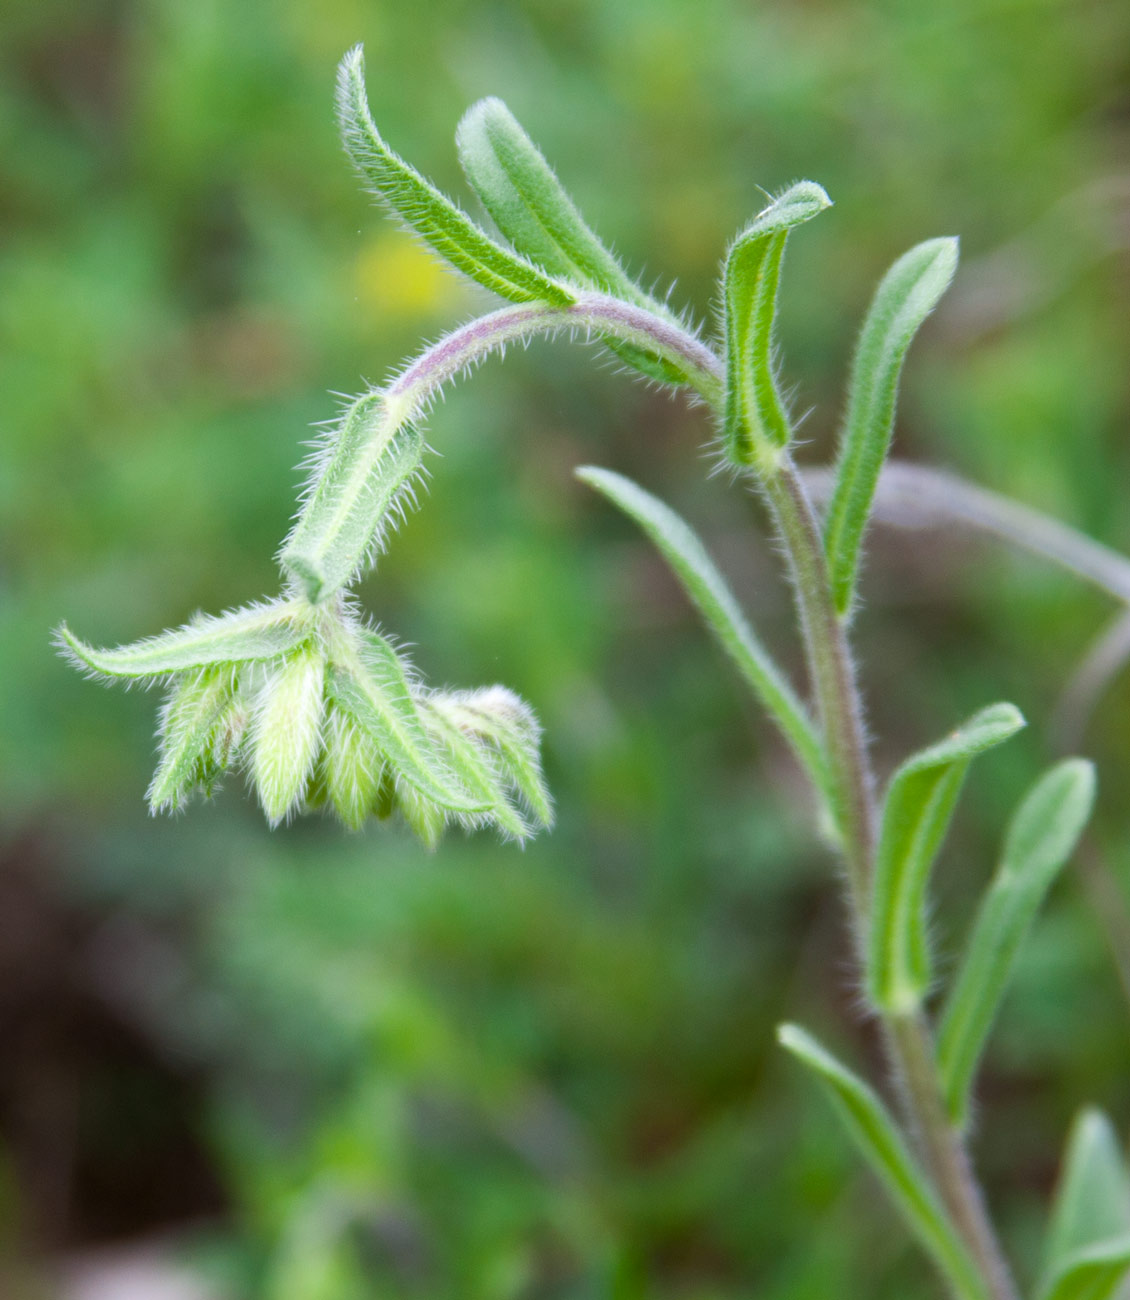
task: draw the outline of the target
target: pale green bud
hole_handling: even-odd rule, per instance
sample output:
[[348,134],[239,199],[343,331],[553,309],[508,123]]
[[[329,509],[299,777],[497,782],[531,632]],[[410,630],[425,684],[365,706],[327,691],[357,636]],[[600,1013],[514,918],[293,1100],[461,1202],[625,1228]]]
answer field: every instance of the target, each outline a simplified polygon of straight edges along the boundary
[[325,743],[321,774],[325,793],[345,825],[354,831],[360,829],[377,802],[384,766],[381,754],[373,740],[347,715],[336,709],[329,709],[324,727]]
[[495,685],[470,691],[434,693],[428,698],[432,709],[449,723],[487,749],[493,757],[503,785],[519,795],[539,824],[549,827],[553,820],[552,802],[542,771],[540,755],[540,727],[532,710],[518,695],[503,686]]
[[319,751],[325,704],[324,687],[325,663],[321,649],[311,643],[302,647],[278,665],[269,669],[258,693],[252,724],[251,772],[264,812],[273,826],[292,814],[303,794]]
[[496,754],[471,731],[463,729],[433,705],[433,697],[424,697],[420,703],[421,713],[430,732],[441,746],[448,763],[464,786],[487,805],[483,812],[464,818],[466,824],[474,825],[485,821],[494,823],[503,834],[519,840],[527,839],[531,832],[507,798],[507,782]]
[[173,687],[161,712],[160,729],[160,759],[147,795],[151,812],[176,811],[182,808],[195,788],[202,787],[207,794],[227,764],[234,741],[233,722],[238,713],[235,697],[235,675],[233,669],[210,667],[185,675]]
[[407,825],[429,850],[433,850],[438,846],[447,823],[448,811],[433,800],[422,794],[412,785],[402,782],[396,792],[396,803]]

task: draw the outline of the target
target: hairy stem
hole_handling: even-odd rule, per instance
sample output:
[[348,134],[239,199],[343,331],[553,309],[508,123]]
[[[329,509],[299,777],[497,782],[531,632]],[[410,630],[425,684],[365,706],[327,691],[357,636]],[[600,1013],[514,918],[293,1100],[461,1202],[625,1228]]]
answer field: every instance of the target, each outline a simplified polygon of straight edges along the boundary
[[537,336],[572,330],[629,343],[654,353],[686,375],[691,388],[716,409],[722,405],[724,381],[719,361],[698,338],[669,321],[645,309],[601,293],[581,293],[573,305],[555,306],[534,303],[505,307],[475,319],[451,332],[411,362],[386,390],[390,400],[402,406],[407,419],[427,405],[452,378],[513,342],[524,342]]
[[[864,735],[861,698],[843,621],[836,614],[821,538],[804,485],[791,460],[784,458],[777,473],[761,483],[786,553],[820,718],[825,734],[843,856],[847,868],[853,936],[859,958],[866,950],[876,833],[874,781]],[[940,1093],[930,1032],[922,1015],[884,1017],[886,1051],[908,1116],[943,1200],[978,1266],[994,1300],[1016,1300],[1017,1293],[988,1216],[961,1134],[949,1122]]]
[[818,714],[828,751],[835,819],[847,873],[858,958],[865,952],[876,822],[870,766],[865,743],[860,698],[844,632],[834,606],[825,557],[816,520],[799,477],[790,459],[784,458],[776,473],[759,481],[783,546],[793,588]]
[[933,1041],[930,1028],[921,1012],[886,1016],[884,1025],[888,1054],[895,1066],[895,1074],[917,1138],[940,1191],[957,1228],[978,1265],[994,1300],[1018,1300],[1018,1294],[992,1224],[961,1133],[950,1123],[939,1088]]

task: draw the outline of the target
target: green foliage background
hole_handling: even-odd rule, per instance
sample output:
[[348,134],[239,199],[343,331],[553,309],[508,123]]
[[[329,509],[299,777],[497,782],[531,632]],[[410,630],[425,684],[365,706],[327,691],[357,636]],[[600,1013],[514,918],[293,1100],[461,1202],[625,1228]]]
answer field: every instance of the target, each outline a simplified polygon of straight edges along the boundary
[[[560,825],[526,851],[454,837],[433,858],[387,829],[353,837],[316,819],[271,834],[238,782],[182,820],[151,822],[144,813],[156,699],[100,692],[50,654],[49,632],[64,616],[89,639],[114,644],[271,591],[309,428],[366,378],[376,381],[482,300],[440,271],[358,192],[333,135],[332,70],[348,45],[365,41],[373,112],[391,143],[449,190],[459,189],[451,131],[467,103],[488,93],[508,101],[605,238],[704,318],[726,241],[772,191],[803,175],[824,183],[838,206],[792,240],[783,296],[783,340],[812,461],[830,447],[853,333],[876,278],[900,251],[933,234],[961,234],[964,260],[951,296],[911,355],[897,453],[951,467],[1130,549],[1127,247],[1130,242],[1130,9],[1115,0],[808,2],[533,0],[521,4],[350,0],[9,0],[0,19],[0,676],[2,832],[0,1175],[22,1287],[45,1257],[154,1225],[173,1228],[221,1289],[267,1300],[721,1297],[935,1296],[931,1281],[810,1086],[771,1043],[781,1017],[817,1024],[857,1062],[875,1058],[846,970],[837,891],[794,772],[645,542],[570,477],[587,460],[633,475],[699,524],[771,644],[795,667],[787,602],[755,504],[715,475],[703,416],[595,365],[593,353],[540,342],[457,389],[430,422],[433,486],[362,593],[435,683],[512,685],[539,710]],[[883,770],[989,699],[1014,698],[1036,725],[984,765],[947,852],[936,933],[952,952],[1012,801],[1047,757],[1047,718],[1063,678],[1109,611],[1067,579],[978,543],[876,536],[857,636]],[[1037,928],[992,1051],[975,1148],[1007,1238],[1029,1278],[1060,1143],[1076,1105],[1093,1100],[1130,1125],[1130,1021],[1088,892],[1070,875]],[[188,1176],[165,1151],[172,1119],[144,1070],[84,1047],[36,1001],[55,985],[132,1037],[189,1091],[180,1111],[216,1189],[184,1212],[100,1221],[85,1205],[100,1175],[126,1181],[142,1206]],[[1088,738],[1101,770],[1100,837],[1124,888],[1130,871],[1130,685],[1116,685]],[[49,1197],[31,1109],[72,1133]],[[66,1062],[67,1097],[53,1103],[35,1052]]]

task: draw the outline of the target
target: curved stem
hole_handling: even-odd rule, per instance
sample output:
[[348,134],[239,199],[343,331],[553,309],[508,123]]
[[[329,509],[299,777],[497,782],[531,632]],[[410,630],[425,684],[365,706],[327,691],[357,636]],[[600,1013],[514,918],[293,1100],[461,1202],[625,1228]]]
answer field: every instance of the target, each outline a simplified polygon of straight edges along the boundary
[[450,380],[511,343],[568,330],[609,337],[653,352],[686,374],[692,389],[714,408],[721,406],[725,381],[721,364],[710,349],[691,333],[648,310],[600,293],[581,293],[576,302],[566,306],[553,306],[537,303],[505,307],[475,319],[449,333],[413,360],[386,389],[389,400],[402,405],[408,419],[429,403]]
[[512,343],[563,330],[643,349],[717,407],[723,400],[723,383],[719,361],[696,337],[646,309],[597,293],[582,293],[570,304],[521,303],[476,318],[430,346],[385,387],[365,393],[347,407],[335,437],[316,461],[317,476],[303,502],[299,516],[278,557],[285,573],[313,605],[326,603],[354,581],[379,547],[384,528],[403,496],[411,494],[411,480],[424,449],[416,424],[447,382]]

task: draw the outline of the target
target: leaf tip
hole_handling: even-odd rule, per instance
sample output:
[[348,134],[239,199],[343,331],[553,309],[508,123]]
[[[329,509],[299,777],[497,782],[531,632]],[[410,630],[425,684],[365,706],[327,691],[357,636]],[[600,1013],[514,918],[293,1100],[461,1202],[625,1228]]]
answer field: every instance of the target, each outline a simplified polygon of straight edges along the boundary
[[86,674],[105,677],[110,675],[100,661],[100,655],[96,648],[86,643],[74,635],[64,621],[53,632],[51,641],[58,654],[73,667]]
[[504,101],[496,96],[486,96],[472,103],[464,113],[456,129],[456,138],[457,144],[466,139],[470,132],[480,125],[485,125],[491,118],[500,118],[514,120],[513,115]]
[[787,194],[793,201],[811,209],[813,215],[833,206],[833,202],[824,187],[815,182],[806,180],[798,182],[790,188]]
[[986,710],[985,721],[990,725],[995,737],[1005,740],[1027,727],[1027,720],[1017,706],[1008,702],[1002,702]]
[[1089,815],[1097,792],[1097,770],[1093,761],[1080,757],[1073,757],[1062,761],[1059,769],[1081,811],[1081,817],[1084,822]]
[[339,74],[342,78],[363,77],[364,71],[364,43],[358,42],[348,49],[339,64]]
[[922,262],[921,281],[932,301],[930,307],[934,306],[948,288],[956,273],[959,260],[959,240],[957,236],[944,236],[925,241],[910,252],[917,253]]
[[799,1026],[792,1022],[783,1022],[777,1026],[776,1035],[778,1044],[795,1055],[802,1056],[806,1055],[811,1045],[810,1036]]

